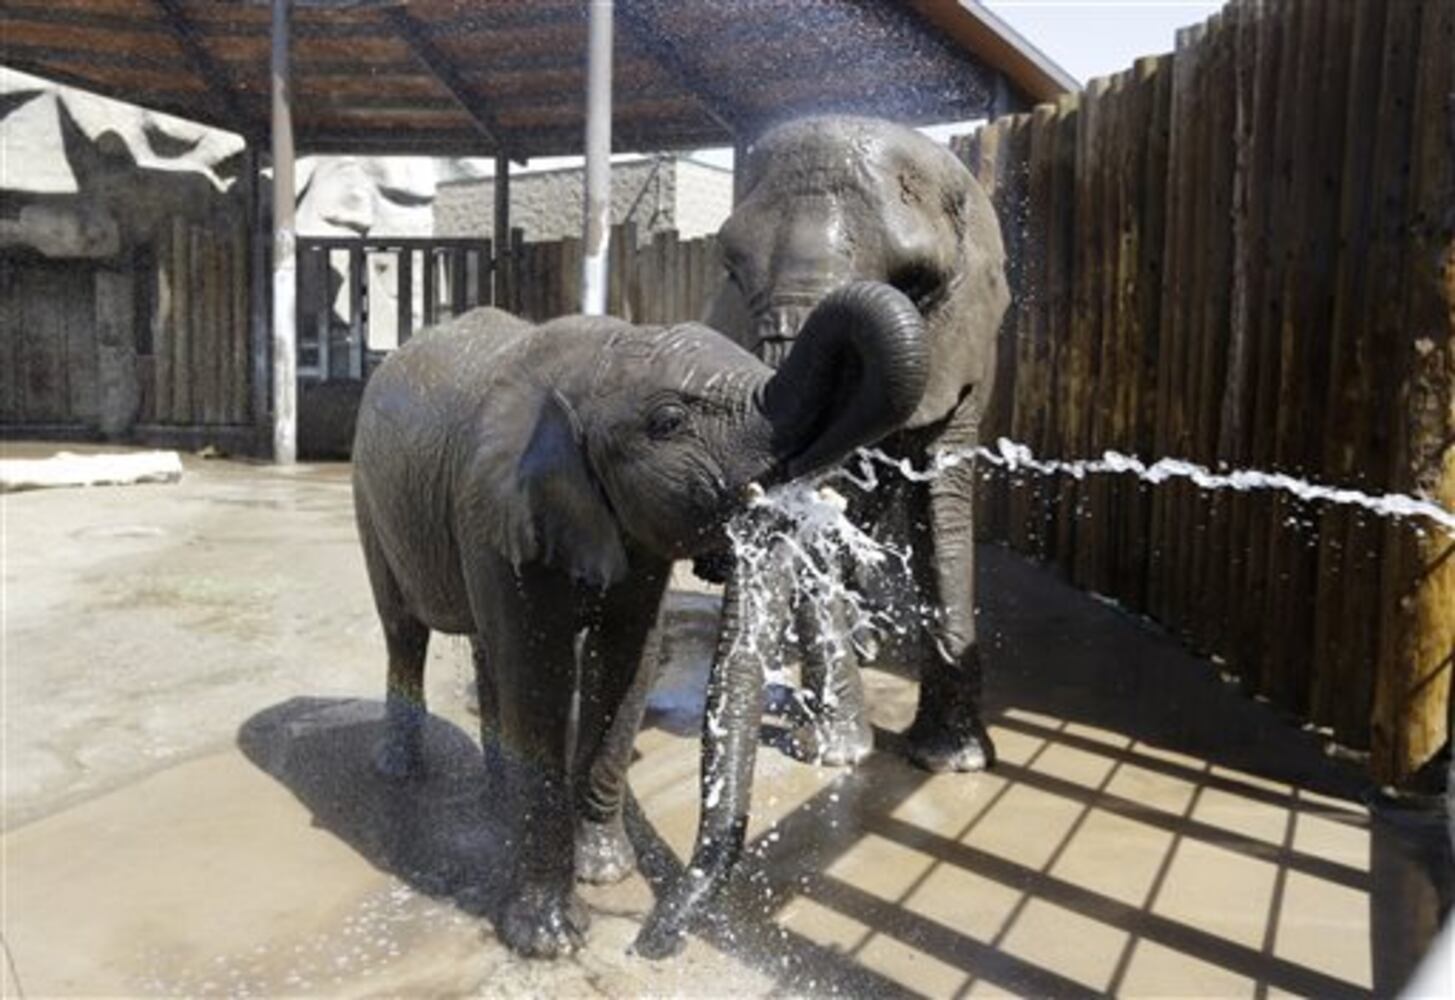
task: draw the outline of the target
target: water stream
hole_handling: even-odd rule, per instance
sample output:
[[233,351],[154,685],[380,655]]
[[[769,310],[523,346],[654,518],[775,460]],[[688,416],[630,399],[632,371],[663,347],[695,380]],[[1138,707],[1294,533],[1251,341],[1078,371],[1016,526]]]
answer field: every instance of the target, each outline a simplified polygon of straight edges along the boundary
[[897,635],[927,624],[934,609],[919,606],[891,608],[871,600],[861,588],[863,578],[875,576],[900,593],[913,593],[908,544],[868,534],[846,515],[847,501],[835,483],[871,492],[881,486],[880,468],[886,468],[912,482],[929,482],[951,468],[976,459],[1009,472],[1082,479],[1094,475],[1133,475],[1153,485],[1182,478],[1204,490],[1267,491],[1284,493],[1305,501],[1319,501],[1360,508],[1385,518],[1418,519],[1455,539],[1455,513],[1436,502],[1404,494],[1375,494],[1313,482],[1282,473],[1247,470],[1217,472],[1183,459],[1164,458],[1151,464],[1112,450],[1095,459],[1073,460],[1040,459],[1025,445],[1001,437],[995,446],[939,451],[924,469],[875,449],[860,449],[854,461],[815,480],[755,492],[747,511],[729,524],[728,533],[737,560],[742,620],[738,649],[761,662],[769,682],[786,682],[783,649],[795,650],[797,637],[782,610],[784,600],[801,603],[816,617],[823,656],[834,659],[875,646],[888,632]]

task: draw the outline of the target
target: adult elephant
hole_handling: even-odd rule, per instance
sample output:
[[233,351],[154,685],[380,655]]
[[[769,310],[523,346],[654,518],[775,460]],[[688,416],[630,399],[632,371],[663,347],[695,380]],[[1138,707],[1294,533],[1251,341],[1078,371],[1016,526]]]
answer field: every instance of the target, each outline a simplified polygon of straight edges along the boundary
[[[911,299],[924,320],[929,369],[926,391],[912,413],[879,447],[922,468],[939,452],[972,450],[992,387],[997,331],[1009,300],[999,224],[988,198],[969,172],[948,150],[911,129],[876,119],[826,115],[793,121],[768,131],[747,153],[741,200],[718,235],[729,280],[714,302],[707,321],[773,365],[799,364],[812,310],[846,283],[868,279],[889,283]],[[971,463],[963,460],[927,483],[893,482],[851,497],[850,516],[877,531],[907,533],[916,594],[909,600],[910,656],[920,675],[919,707],[906,736],[912,761],[931,771],[983,769],[994,760],[994,748],[980,717],[981,668],[973,608],[973,475]],[[683,878],[660,903],[636,945],[644,954],[662,955],[679,948],[686,923],[724,876],[742,848],[761,703],[761,675],[754,658],[734,655],[740,610],[736,581],[726,581],[723,636],[709,685],[709,728],[725,735],[704,745],[702,821],[693,860]],[[798,744],[825,763],[852,763],[868,753],[873,743],[852,645],[822,640],[818,614],[801,604],[793,610],[812,720],[797,731]]]
[[[775,366],[785,359],[811,309],[835,288],[854,280],[886,281],[910,297],[924,318],[930,367],[925,397],[902,427],[880,446],[893,457],[924,466],[939,451],[963,451],[978,444],[978,425],[992,389],[997,331],[1009,300],[999,224],[988,198],[964,165],[945,148],[911,129],[876,119],[835,116],[800,119],[773,129],[750,147],[742,198],[718,236],[729,279],[714,302],[708,322]],[[917,602],[923,608],[912,656],[922,678],[917,714],[907,734],[911,759],[928,770],[978,770],[993,761],[993,747],[978,715],[981,672],[973,610],[973,471],[965,461],[925,485],[895,481],[854,497],[851,515],[868,527],[908,532]],[[815,718],[796,735],[810,754],[830,764],[857,762],[872,746],[858,671],[843,644],[818,641],[819,618],[800,606],[795,626],[803,641],[804,681]]]
[[[476,310],[401,347],[377,369],[363,394],[353,452],[356,513],[365,559],[388,650],[386,733],[377,762],[390,775],[406,775],[421,766],[424,654],[431,629],[472,637],[486,753],[504,772],[519,853],[498,931],[509,947],[546,957],[571,951],[581,942],[587,915],[574,893],[575,876],[601,881],[626,875],[634,860],[620,821],[624,775],[651,678],[641,661],[672,562],[721,545],[725,518],[744,505],[749,483],[769,484],[826,467],[900,423],[918,404],[927,380],[922,323],[911,303],[889,286],[859,283],[827,297],[806,323],[802,343],[776,371],[717,333],[697,325],[647,329],[609,318],[567,317],[538,327],[493,309]],[[572,699],[579,694],[579,718],[571,725]]]

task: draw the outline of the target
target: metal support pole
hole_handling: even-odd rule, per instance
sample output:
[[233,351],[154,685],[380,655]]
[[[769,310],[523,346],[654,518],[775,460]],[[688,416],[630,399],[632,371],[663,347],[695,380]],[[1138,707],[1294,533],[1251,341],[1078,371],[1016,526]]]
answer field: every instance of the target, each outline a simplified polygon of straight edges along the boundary
[[495,256],[494,269],[494,304],[499,308],[510,308],[506,303],[508,278],[506,272],[508,257],[511,251],[510,226],[510,158],[504,151],[496,154],[494,166],[494,190],[493,251]]
[[585,210],[582,267],[582,313],[601,316],[606,310],[608,274],[610,179],[613,0],[591,0],[589,26],[585,166]]
[[290,101],[289,17],[292,0],[272,0],[272,138],[273,190],[273,276],[272,349],[273,457],[277,464],[292,464],[296,459],[296,301],[295,163]]
[[733,181],[732,200],[735,207],[742,199],[746,182],[747,156],[750,144],[745,132],[741,131],[734,135],[733,154]]

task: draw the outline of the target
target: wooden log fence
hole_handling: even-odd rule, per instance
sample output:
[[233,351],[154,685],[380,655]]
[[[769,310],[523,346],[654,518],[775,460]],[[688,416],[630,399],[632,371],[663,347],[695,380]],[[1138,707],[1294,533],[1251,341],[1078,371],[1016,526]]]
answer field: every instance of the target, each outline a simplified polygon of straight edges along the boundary
[[[993,196],[1005,231],[1015,298],[1002,330],[997,393],[982,438],[1008,437],[1051,459],[1090,458],[1110,449],[1150,461],[1171,456],[1221,471],[1258,468],[1373,494],[1410,494],[1455,509],[1455,5],[1442,0],[1333,4],[1312,0],[1235,0],[1204,24],[1180,32],[1174,54],[1148,59],[1063,101],[989,123],[955,147]],[[1423,520],[1381,518],[1364,509],[1265,491],[1202,490],[1181,479],[1153,485],[1129,476],[1044,477],[988,472],[980,488],[980,534],[1057,565],[1071,581],[1152,616],[1240,677],[1247,691],[1309,718],[1343,744],[1369,751],[1372,771],[1381,781],[1402,782],[1433,758],[1449,737],[1451,672],[1455,669],[1455,536]]]
[[[657,232],[651,241],[639,247],[635,224],[614,225],[611,240],[607,313],[637,322],[659,324],[702,319],[722,274],[714,236],[680,241],[674,231]],[[538,322],[580,310],[581,245],[579,239],[569,238],[557,241],[525,242],[519,229],[513,233],[509,251],[497,262],[504,279],[498,302],[503,308]]]
[[252,422],[250,384],[248,295],[249,275],[246,241],[238,226],[206,226],[178,218],[161,227],[149,258],[149,273],[140,275],[143,307],[137,323],[145,327],[150,350],[141,351],[143,381],[137,423],[142,434],[146,427],[243,428]]

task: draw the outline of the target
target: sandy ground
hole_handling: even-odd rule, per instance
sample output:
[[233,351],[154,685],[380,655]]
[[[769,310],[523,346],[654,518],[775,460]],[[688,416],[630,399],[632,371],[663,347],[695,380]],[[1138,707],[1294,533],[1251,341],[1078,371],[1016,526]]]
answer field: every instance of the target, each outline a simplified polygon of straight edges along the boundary
[[[378,733],[384,654],[353,532],[347,471],[341,466],[268,467],[190,460],[181,484],[38,491],[4,496],[3,938],[5,995],[760,995],[1389,995],[1406,979],[1450,898],[1448,846],[1440,818],[1383,803],[1350,767],[1327,758],[1316,738],[1248,699],[1160,633],[997,548],[981,550],[982,631],[991,668],[987,697],[1002,761],[991,774],[931,777],[906,765],[896,746],[913,710],[914,683],[877,669],[868,673],[880,751],[854,771],[829,771],[786,757],[770,720],[759,760],[751,858],[681,958],[650,963],[625,952],[662,879],[671,878],[692,840],[697,809],[695,708],[714,625],[714,598],[682,580],[669,602],[671,664],[638,744],[631,829],[647,875],[583,892],[595,915],[589,949],[564,963],[520,961],[501,948],[490,926],[505,866],[497,805],[482,795],[474,719],[466,709],[464,644],[436,637],[430,653],[429,777],[404,788],[375,779],[367,758]],[[6,444],[7,456],[44,454],[44,448]]]

